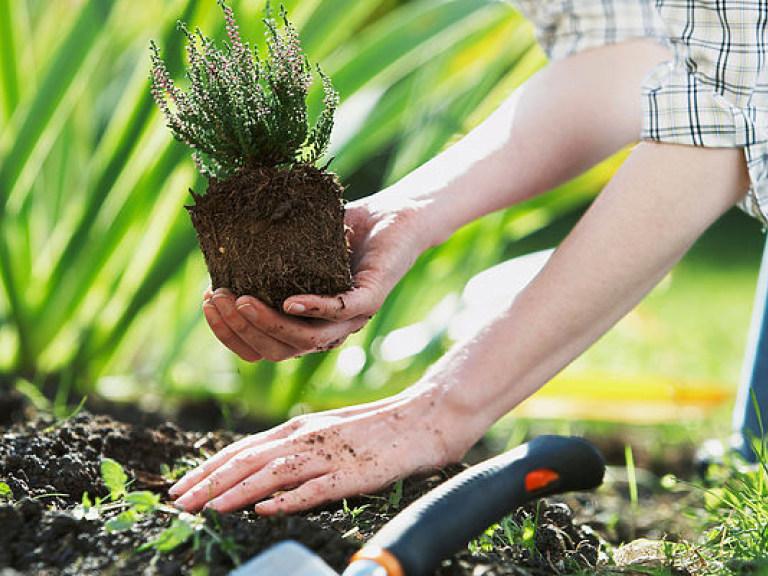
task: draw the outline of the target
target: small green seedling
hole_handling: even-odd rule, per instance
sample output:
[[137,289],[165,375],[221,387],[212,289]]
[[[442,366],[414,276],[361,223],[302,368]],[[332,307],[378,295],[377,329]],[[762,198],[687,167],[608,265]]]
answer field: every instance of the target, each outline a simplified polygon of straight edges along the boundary
[[[208,527],[203,516],[190,514],[162,503],[159,495],[146,491],[129,491],[130,480],[120,464],[112,459],[107,458],[102,461],[100,468],[102,478],[109,491],[109,504],[97,497],[93,502],[86,491],[83,495],[82,501],[74,513],[75,517],[92,520],[97,519],[110,512],[119,510],[118,514],[105,522],[104,527],[108,532],[120,532],[128,530],[148,514],[163,513],[175,516],[170,526],[159,534],[155,539],[140,546],[137,551],[154,549],[160,552],[171,551],[194,537],[194,548],[198,549],[201,544],[199,535],[203,533],[209,538],[205,545],[206,557],[210,557],[211,547],[216,546],[228,555],[236,566],[240,563],[236,550],[236,545],[232,540],[223,538],[214,530]],[[212,516],[214,523],[220,529],[215,516]]]
[[127,494],[127,490],[129,478],[125,473],[121,465],[113,459],[106,458],[101,462],[100,469],[101,475],[104,482],[110,492],[110,497],[112,501],[116,501],[123,497]]
[[[240,565],[240,560],[237,553],[239,547],[232,537],[222,538],[219,534],[222,530],[217,514],[213,511],[209,517],[214,526],[214,530],[210,530],[210,534],[214,535],[204,545],[204,553],[205,561],[210,564],[213,560],[212,555],[212,551],[214,546],[228,555],[232,560],[235,565]],[[194,536],[194,542],[193,549],[197,550],[201,547],[200,536],[200,532],[196,532]]]
[[536,529],[538,521],[539,508],[537,504],[535,516],[525,516],[521,522],[516,522],[512,515],[504,517],[500,522],[491,526],[482,534],[468,544],[468,548],[473,555],[482,552],[488,552],[498,547],[511,546],[523,547],[533,554],[539,554],[535,544],[536,536]]
[[486,529],[482,534],[468,543],[468,549],[473,554],[477,554],[483,552],[488,552],[494,549],[495,545],[494,537],[499,527],[499,524],[494,524]]
[[367,504],[353,508],[350,508],[346,499],[342,499],[342,507],[345,514],[350,517],[353,522],[368,508],[372,507],[372,504]]
[[[536,550],[535,544],[537,520],[534,518],[526,517],[521,524],[517,524],[510,518],[505,519],[501,522],[501,526],[504,533],[505,537],[510,544],[518,544],[532,552]],[[538,515],[538,507],[537,509],[537,517]]]
[[387,501],[383,509],[384,512],[388,512],[390,510],[397,510],[400,506],[402,498],[403,488],[403,481],[401,480],[396,482],[389,494]]
[[56,425],[60,425],[72,419],[76,416],[83,410],[88,399],[88,395],[84,395],[81,399],[77,406],[72,409],[69,408],[65,402],[54,402],[53,408],[53,412],[58,421]]
[[153,548],[161,552],[171,551],[188,540],[194,534],[204,527],[204,520],[201,516],[197,516],[187,513],[181,512],[178,517],[174,519],[170,527],[162,532],[156,539],[141,546],[137,549],[140,551]]
[[180,459],[175,461],[172,468],[164,463],[161,464],[160,469],[161,474],[167,481],[174,482],[181,478],[185,473],[198,465],[200,461],[188,459]]
[[11,489],[9,485],[5,482],[0,482],[0,500],[13,500],[13,494]]
[[105,530],[111,533],[116,532],[120,532],[131,529],[141,517],[141,514],[131,508],[122,512],[115,517],[107,521],[104,525]]
[[637,477],[637,472],[634,459],[633,451],[631,445],[627,444],[625,446],[625,461],[629,491],[629,496],[632,510],[634,514],[637,514],[639,507],[639,495]]

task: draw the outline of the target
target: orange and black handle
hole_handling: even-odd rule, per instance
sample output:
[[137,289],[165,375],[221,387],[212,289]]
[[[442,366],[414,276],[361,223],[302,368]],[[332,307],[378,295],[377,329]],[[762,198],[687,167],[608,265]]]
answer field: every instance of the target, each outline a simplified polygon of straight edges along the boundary
[[557,436],[541,436],[508,452],[467,469],[414,502],[383,527],[353,558],[345,574],[378,574],[389,576],[427,576],[433,573],[441,560],[457,551],[495,522],[530,500],[557,493],[595,488],[602,483],[605,467],[604,458],[594,446],[582,438]]

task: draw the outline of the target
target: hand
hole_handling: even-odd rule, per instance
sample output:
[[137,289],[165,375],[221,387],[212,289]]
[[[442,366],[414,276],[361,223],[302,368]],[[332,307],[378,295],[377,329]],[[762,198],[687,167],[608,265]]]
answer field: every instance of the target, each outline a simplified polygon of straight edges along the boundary
[[205,317],[217,338],[245,361],[254,362],[263,359],[278,361],[308,353],[332,349],[342,344],[349,335],[360,330],[379,309],[389,293],[428,244],[424,228],[419,222],[422,207],[415,203],[386,203],[374,196],[349,205],[346,214],[354,275],[354,289],[336,296],[298,295],[285,300],[282,314],[249,295],[236,299],[227,290],[205,291],[203,309]]
[[465,448],[449,450],[433,415],[438,416],[431,394],[403,394],[375,403],[298,417],[272,430],[247,437],[229,446],[187,474],[168,491],[179,507],[188,511],[211,508],[221,512],[235,511],[255,501],[255,511],[264,515],[295,512],[349,496],[373,492],[416,471],[440,467],[461,457]]

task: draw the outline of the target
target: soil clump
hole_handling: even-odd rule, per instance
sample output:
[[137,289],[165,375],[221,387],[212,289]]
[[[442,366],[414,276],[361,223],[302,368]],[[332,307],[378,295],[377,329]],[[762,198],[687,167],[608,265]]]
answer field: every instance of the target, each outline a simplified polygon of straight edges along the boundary
[[336,295],[351,289],[352,281],[344,222],[344,209],[341,198],[342,188],[335,175],[310,165],[298,164],[289,169],[267,167],[243,168],[227,179],[211,179],[206,193],[201,196],[192,192],[194,206],[187,206],[210,274],[213,288],[228,288],[235,296],[250,295],[279,310],[287,297],[298,294]]

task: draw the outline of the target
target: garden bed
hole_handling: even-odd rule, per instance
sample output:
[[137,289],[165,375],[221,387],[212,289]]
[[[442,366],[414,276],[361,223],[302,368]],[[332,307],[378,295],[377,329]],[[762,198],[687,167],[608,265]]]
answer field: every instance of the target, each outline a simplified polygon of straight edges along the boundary
[[[294,516],[266,518],[247,510],[227,515],[204,514],[204,527],[182,543],[161,551],[162,546],[150,546],[179,516],[163,509],[139,516],[128,528],[106,530],[126,507],[113,503],[99,463],[108,458],[120,463],[129,477],[129,491],[151,491],[166,501],[171,472],[215,452],[238,437],[236,433],[221,431],[203,433],[188,431],[168,422],[155,425],[130,424],[84,411],[62,422],[37,415],[31,417],[24,403],[6,399],[0,403],[0,478],[10,490],[0,505],[0,574],[225,574],[238,562],[245,561],[274,543],[290,538],[303,542],[339,571],[364,541],[407,504],[463,468],[460,464],[427,476],[413,477],[376,495],[364,496]],[[657,538],[681,533],[680,515],[673,495],[641,490],[633,510],[619,481],[595,493],[576,494],[535,503],[516,511],[510,526],[520,528],[512,542],[499,534],[487,534],[472,547],[446,560],[437,573],[441,576],[557,574],[591,570],[607,562],[606,546],[642,536]],[[98,497],[105,503],[100,511],[93,504]],[[85,492],[91,507],[83,507]]]

